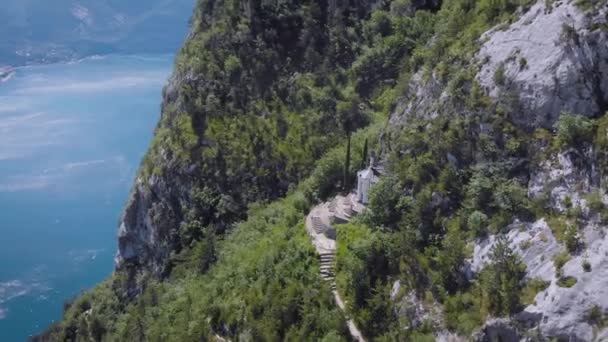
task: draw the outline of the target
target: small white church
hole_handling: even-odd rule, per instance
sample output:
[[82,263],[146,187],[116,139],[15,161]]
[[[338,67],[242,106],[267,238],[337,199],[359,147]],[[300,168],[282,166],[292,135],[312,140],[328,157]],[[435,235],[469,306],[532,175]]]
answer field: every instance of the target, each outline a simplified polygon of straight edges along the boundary
[[383,172],[383,168],[380,166],[376,166],[373,158],[370,158],[370,163],[367,169],[362,170],[357,173],[357,180],[356,199],[359,203],[364,204],[369,204],[369,190],[373,184],[377,183],[379,179]]

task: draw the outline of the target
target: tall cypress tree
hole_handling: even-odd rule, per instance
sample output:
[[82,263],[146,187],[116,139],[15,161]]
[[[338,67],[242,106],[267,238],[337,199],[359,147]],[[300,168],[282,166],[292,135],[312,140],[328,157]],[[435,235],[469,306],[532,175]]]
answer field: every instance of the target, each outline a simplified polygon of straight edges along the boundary
[[347,134],[347,141],[346,158],[344,167],[343,182],[343,191],[347,191],[348,190],[349,182],[348,183],[349,178],[350,160],[351,158],[350,153],[351,155],[350,149],[351,151],[351,134],[349,131]]
[[361,169],[365,169],[366,165],[367,167],[368,159],[368,139],[366,138],[364,142],[364,148],[363,146],[361,165]]

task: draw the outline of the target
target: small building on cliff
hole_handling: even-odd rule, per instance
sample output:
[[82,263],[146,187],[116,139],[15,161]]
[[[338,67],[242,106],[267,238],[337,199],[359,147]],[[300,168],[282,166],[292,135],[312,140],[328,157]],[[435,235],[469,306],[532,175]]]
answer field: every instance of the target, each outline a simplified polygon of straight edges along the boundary
[[357,172],[357,180],[356,199],[359,203],[364,204],[369,203],[369,190],[373,184],[377,183],[384,170],[383,170],[382,166],[376,165],[373,158],[371,158],[368,168]]

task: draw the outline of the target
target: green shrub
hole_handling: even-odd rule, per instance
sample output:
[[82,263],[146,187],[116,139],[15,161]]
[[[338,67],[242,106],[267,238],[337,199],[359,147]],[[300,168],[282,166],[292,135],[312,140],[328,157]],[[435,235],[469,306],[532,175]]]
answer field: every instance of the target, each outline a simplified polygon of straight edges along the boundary
[[608,209],[603,201],[602,196],[599,189],[595,189],[586,197],[587,205],[592,214],[599,214],[601,221],[608,221]]
[[589,261],[585,259],[582,263],[582,267],[585,272],[591,272],[591,267],[592,267]]
[[390,287],[387,276],[392,273],[389,257],[391,249],[389,242],[383,239],[383,234],[373,231],[364,225],[352,223],[337,226],[337,251],[336,255],[337,265],[336,283],[340,292],[349,303],[349,308],[354,313],[354,317],[367,336],[378,336],[382,333],[388,331],[397,320],[389,297]]
[[466,187],[466,196],[469,201],[472,208],[478,208],[484,211],[490,210],[492,204],[492,200],[495,188],[495,185],[492,179],[484,174],[483,172],[477,172],[472,176],[470,181]]
[[468,228],[475,236],[479,236],[483,235],[486,231],[487,221],[488,223],[488,217],[482,211],[474,210],[470,215],[467,221]]
[[495,191],[494,196],[494,201],[499,209],[514,214],[520,213],[528,207],[527,189],[522,186],[518,181],[511,179],[510,180],[499,182],[498,187]]
[[498,85],[502,86],[505,85],[506,80],[505,69],[504,64],[500,64],[496,69],[494,73],[494,82]]
[[590,10],[596,8],[600,8],[598,7],[602,6],[602,1],[590,0],[576,0],[575,3],[578,6],[582,9],[585,10]]
[[469,292],[458,292],[453,295],[448,297],[444,303],[445,317],[447,326],[450,330],[454,330],[463,335],[470,335],[476,328],[482,324],[483,318],[480,312],[480,299],[474,291]]
[[530,305],[534,303],[534,299],[538,293],[546,289],[551,283],[540,278],[534,278],[529,280],[523,288],[520,296],[520,300],[522,304],[526,305]]
[[524,250],[524,251],[531,247],[532,245],[532,241],[530,240],[524,240],[526,241],[522,241],[519,245],[520,249]]
[[608,317],[604,312],[602,308],[597,305],[594,305],[585,311],[584,320],[591,325],[602,328],[608,326]]
[[557,282],[557,285],[561,287],[567,288],[571,288],[573,286],[577,283],[577,279],[575,277],[569,276],[565,276],[567,277],[560,277]]
[[571,209],[573,205],[571,197],[568,195],[566,195],[563,199],[563,204],[566,209]]
[[562,113],[555,125],[557,137],[557,142],[559,146],[564,147],[571,146],[575,147],[592,140],[594,131],[594,125],[592,121],[584,116],[567,113]]
[[566,251],[558,253],[553,257],[553,259],[554,264],[556,271],[556,276],[559,277],[561,276],[561,270],[562,268],[571,258],[570,254]]
[[578,228],[574,225],[568,225],[564,233],[564,240],[566,247],[570,253],[576,252],[581,246],[581,241],[579,235]]
[[528,66],[528,63],[526,58],[522,57],[519,60],[519,66],[521,71],[525,70]]
[[561,242],[565,242],[565,233],[568,227],[573,225],[568,221],[570,221],[567,217],[563,216],[548,216],[546,219],[548,224],[551,229],[553,234],[557,240]]
[[607,112],[596,120],[597,127],[596,134],[594,138],[594,143],[598,149],[605,149],[608,145],[608,112]]
[[376,226],[381,226],[390,227],[397,223],[401,216],[400,207],[402,195],[401,188],[401,184],[393,177],[388,176],[380,179],[379,182],[372,186],[369,192],[369,206],[371,217],[371,223]]

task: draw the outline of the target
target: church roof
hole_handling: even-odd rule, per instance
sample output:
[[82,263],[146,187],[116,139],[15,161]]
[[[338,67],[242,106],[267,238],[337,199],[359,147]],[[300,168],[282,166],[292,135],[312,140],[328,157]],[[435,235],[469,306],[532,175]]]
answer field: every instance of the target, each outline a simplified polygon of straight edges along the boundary
[[370,179],[372,178],[374,174],[372,169],[369,168],[358,172],[358,176],[365,179]]
[[384,174],[385,172],[384,166],[382,165],[375,165],[377,166],[373,166],[372,169],[375,172],[373,173],[379,176]]

